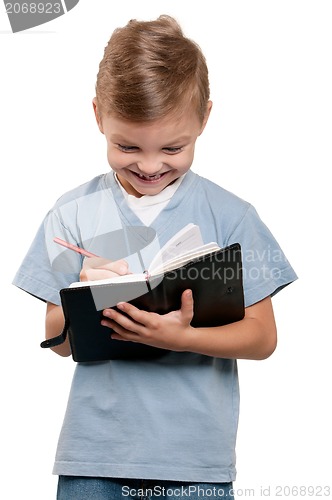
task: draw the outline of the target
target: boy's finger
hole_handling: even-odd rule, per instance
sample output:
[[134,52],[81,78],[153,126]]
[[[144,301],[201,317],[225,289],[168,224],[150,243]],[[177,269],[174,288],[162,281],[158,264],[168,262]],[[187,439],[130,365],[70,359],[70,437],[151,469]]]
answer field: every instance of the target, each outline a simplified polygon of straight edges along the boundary
[[116,277],[119,275],[117,272],[112,271],[103,269],[96,268],[92,268],[90,269],[86,269],[81,271],[80,276],[80,281],[92,281],[108,279]]
[[123,275],[128,274],[128,263],[124,260],[122,259],[117,261],[111,262],[109,262],[100,266],[98,266],[99,268],[111,271],[119,275]]
[[[97,257],[90,258],[86,258],[83,263],[83,269],[88,272],[89,269],[98,270],[104,270],[108,272],[110,271],[116,275],[124,275],[129,273],[128,264],[125,260],[121,259],[116,261],[111,261],[108,259]],[[108,277],[106,273],[104,277]]]
[[181,313],[184,320],[189,322],[190,323],[193,317],[194,311],[194,306],[193,295],[191,290],[185,290],[182,295],[181,298]]

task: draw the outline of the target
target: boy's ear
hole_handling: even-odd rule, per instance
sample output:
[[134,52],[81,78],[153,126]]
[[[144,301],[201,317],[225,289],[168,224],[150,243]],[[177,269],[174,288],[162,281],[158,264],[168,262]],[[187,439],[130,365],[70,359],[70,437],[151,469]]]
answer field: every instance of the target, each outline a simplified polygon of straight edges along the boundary
[[204,130],[205,127],[209,118],[211,111],[213,103],[210,99],[207,104],[206,112],[204,117],[203,121],[199,135],[201,135]]
[[96,98],[93,98],[92,102],[95,116],[99,130],[100,130],[100,132],[104,134],[102,123],[102,120],[101,115],[98,109],[97,102]]

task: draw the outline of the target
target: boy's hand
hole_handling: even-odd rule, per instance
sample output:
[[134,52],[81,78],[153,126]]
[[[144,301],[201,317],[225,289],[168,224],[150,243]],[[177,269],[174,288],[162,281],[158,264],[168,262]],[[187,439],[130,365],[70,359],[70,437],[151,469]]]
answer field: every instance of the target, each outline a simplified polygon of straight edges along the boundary
[[90,258],[85,258],[84,260],[82,269],[80,273],[80,281],[91,281],[110,278],[121,275],[130,274],[126,260],[111,261],[100,257],[92,257]]
[[143,311],[128,303],[122,302],[117,305],[118,309],[126,313],[126,316],[112,309],[105,309],[103,312],[104,318],[102,321],[102,325],[113,329],[112,338],[119,340],[136,342],[160,348],[168,349],[176,351],[187,351],[186,347],[189,343],[190,337],[194,329],[190,326],[193,316],[193,299],[191,290],[185,290],[181,297],[181,308],[164,315]]

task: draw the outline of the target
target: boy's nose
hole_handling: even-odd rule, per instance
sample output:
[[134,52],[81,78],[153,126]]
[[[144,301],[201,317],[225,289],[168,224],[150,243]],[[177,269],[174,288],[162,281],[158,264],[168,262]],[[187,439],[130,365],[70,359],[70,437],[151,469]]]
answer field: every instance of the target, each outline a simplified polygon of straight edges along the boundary
[[147,160],[145,161],[141,161],[137,163],[140,172],[145,175],[152,175],[157,174],[162,170],[163,164],[163,163],[157,160]]

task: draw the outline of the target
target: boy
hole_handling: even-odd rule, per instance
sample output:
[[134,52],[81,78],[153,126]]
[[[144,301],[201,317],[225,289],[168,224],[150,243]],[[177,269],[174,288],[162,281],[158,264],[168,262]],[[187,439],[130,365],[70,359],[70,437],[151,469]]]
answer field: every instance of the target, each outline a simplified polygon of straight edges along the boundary
[[[161,246],[188,222],[199,224],[204,242],[216,241],[221,248],[238,241],[242,248],[244,269],[245,315],[243,320],[226,326],[210,328],[194,328],[190,325],[193,314],[193,298],[189,289],[181,295],[181,309],[162,316],[142,311],[127,303],[117,305],[126,315],[108,309],[104,311],[103,325],[110,327],[111,337],[124,341],[132,341],[171,350],[158,360],[116,361],[77,364],[57,452],[54,473],[59,475],[58,500],[120,498],[124,495],[139,499],[147,492],[151,498],[179,498],[208,498],[214,490],[214,498],[232,497],[232,482],[235,478],[235,445],[239,406],[239,398],[236,358],[263,359],[271,355],[276,346],[276,329],[270,296],[297,278],[277,243],[251,205],[191,171],[196,141],[205,128],[211,109],[208,75],[205,59],[198,46],[184,36],[175,20],[163,15],[157,21],[145,22],[132,21],[113,33],[100,64],[93,106],[98,126],[107,140],[107,155],[111,170],[61,197],[45,219],[14,281],[16,285],[47,302],[46,338],[57,336],[63,327],[63,313],[60,305],[59,290],[78,280],[96,279],[136,271],[119,251],[116,235],[127,227],[148,226],[155,230]],[[55,235],[105,258],[83,259],[73,252],[65,258],[52,241]],[[69,341],[53,349],[60,355],[70,356]],[[278,267],[268,257],[278,254]]]

